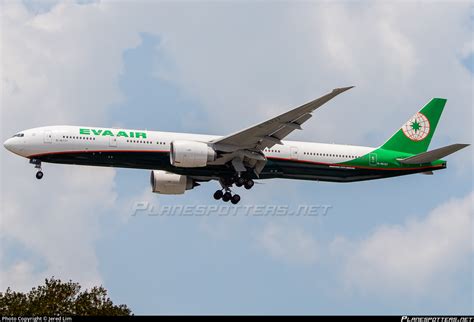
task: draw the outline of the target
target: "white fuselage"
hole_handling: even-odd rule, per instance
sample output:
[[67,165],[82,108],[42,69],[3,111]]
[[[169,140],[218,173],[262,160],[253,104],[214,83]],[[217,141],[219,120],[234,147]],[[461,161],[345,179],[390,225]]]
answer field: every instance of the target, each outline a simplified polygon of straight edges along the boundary
[[[13,137],[4,142],[4,146],[12,152],[26,158],[33,158],[47,154],[79,152],[130,151],[169,152],[171,142],[175,140],[188,140],[202,142],[208,142],[220,138],[220,136],[182,133],[121,129],[103,128],[80,126],[51,126],[30,129],[20,132],[23,135]],[[265,156],[272,158],[277,158],[309,161],[328,164],[346,162],[371,152],[375,148],[359,146],[292,141],[284,140],[282,145],[278,144],[264,151]],[[146,138],[142,136],[137,137],[136,133],[145,133]],[[116,136],[120,132],[124,132],[125,136]],[[110,131],[113,135],[109,135],[105,131]]]

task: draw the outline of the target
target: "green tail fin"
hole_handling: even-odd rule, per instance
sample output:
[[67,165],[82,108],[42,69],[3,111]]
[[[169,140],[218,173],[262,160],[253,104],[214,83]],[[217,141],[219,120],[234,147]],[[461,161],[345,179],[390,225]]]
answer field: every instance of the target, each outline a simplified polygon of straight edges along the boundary
[[430,143],[445,105],[447,100],[440,98],[433,98],[430,102],[425,105],[422,109],[411,118],[387,141],[380,148],[416,154],[426,152]]

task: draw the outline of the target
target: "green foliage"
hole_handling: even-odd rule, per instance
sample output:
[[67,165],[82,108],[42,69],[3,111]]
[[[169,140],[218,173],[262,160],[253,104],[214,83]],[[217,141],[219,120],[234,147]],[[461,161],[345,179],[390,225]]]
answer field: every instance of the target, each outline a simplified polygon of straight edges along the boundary
[[53,277],[50,279],[46,279],[45,284],[34,288],[27,293],[16,292],[8,288],[4,293],[0,292],[0,316],[80,316],[89,315],[96,316],[100,315],[115,316],[131,315],[131,310],[125,305],[114,305],[112,301],[108,298],[106,289],[101,286],[92,288],[81,292],[81,286],[77,283],[71,281],[64,283]]

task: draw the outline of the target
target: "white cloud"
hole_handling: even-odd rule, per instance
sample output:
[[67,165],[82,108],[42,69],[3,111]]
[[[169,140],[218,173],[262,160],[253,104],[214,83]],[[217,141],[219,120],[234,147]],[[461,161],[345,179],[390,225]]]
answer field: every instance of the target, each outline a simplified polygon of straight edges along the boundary
[[70,3],[63,3],[56,6],[49,12],[35,16],[20,3],[8,2],[2,4],[2,93],[2,133],[4,138],[10,135],[23,126],[31,127],[62,123],[86,122],[104,125],[107,107],[120,100],[121,95],[118,89],[118,79],[122,66],[122,54],[124,49],[136,45],[140,39],[136,31],[127,31],[127,28],[113,25],[114,19],[106,5],[93,4],[89,5],[77,5]]
[[[320,110],[297,137],[326,141],[366,143],[368,134],[378,133],[379,137],[370,136],[373,144],[381,143],[433,96],[447,97],[449,101],[440,131],[460,141],[471,139],[471,75],[459,62],[465,47],[472,37],[469,22],[469,2],[452,4],[383,4],[357,5],[337,3],[260,6],[215,5],[211,6],[169,5],[159,13],[154,31],[164,38],[160,49],[174,59],[175,70],[161,74],[192,95],[200,98],[210,112],[210,124],[221,133],[238,129],[316,97],[337,86],[356,85],[355,89],[342,95]],[[193,17],[188,22],[177,25],[175,18],[177,11],[183,17]],[[373,118],[369,124],[352,121]],[[233,122],[235,116],[239,117],[239,122]]]
[[267,255],[284,262],[295,264],[310,264],[325,263],[340,276],[343,289],[355,291],[361,294],[380,295],[382,286],[384,296],[401,295],[415,298],[420,296],[441,297],[456,289],[460,282],[456,280],[458,272],[470,272],[474,246],[473,242],[474,230],[474,191],[462,198],[449,200],[436,207],[425,216],[412,217],[401,225],[380,225],[366,237],[359,240],[339,236],[328,242],[317,242],[313,235],[300,226],[270,222],[257,235],[257,242]]
[[[0,232],[2,238],[14,241],[36,256],[30,259],[25,259],[17,262],[14,253],[11,266],[3,264],[0,282],[0,290],[8,286],[29,288],[46,277],[54,276],[79,281],[87,286],[101,283],[101,279],[94,244],[100,236],[99,218],[107,211],[119,213],[119,208],[115,206],[116,198],[114,191],[114,181],[115,171],[109,169],[63,166],[50,167],[46,165],[45,176],[41,182],[35,180],[32,168],[18,172],[16,181],[11,188],[2,191],[3,199]],[[32,172],[26,176],[25,172]]]
[[[36,126],[59,124],[105,124],[107,107],[121,99],[117,84],[122,62],[122,53],[125,48],[135,46],[139,39],[137,32],[117,28],[113,25],[114,19],[106,5],[94,5],[81,6],[70,3],[59,4],[50,11],[37,15],[25,9],[20,2],[2,2],[0,12],[2,23],[2,40],[1,78],[2,84],[1,109],[2,141],[19,130]],[[114,203],[116,197],[114,185],[115,171],[110,169],[89,168],[52,165],[42,165],[46,176],[42,181],[35,180],[33,166],[2,148],[1,155],[1,220],[0,233],[4,239],[18,244],[32,254],[31,258],[21,259],[9,253],[10,260],[6,263],[7,249],[3,249],[0,288],[10,286],[26,290],[50,275],[80,281],[85,287],[102,281],[94,244],[100,235],[99,218],[106,212],[116,211]]]
[[33,264],[27,261],[18,261],[6,269],[2,270],[0,280],[0,285],[3,291],[8,287],[12,287],[13,285],[15,291],[23,291],[30,290],[33,285],[38,285],[42,283],[42,279],[35,275],[34,270],[35,269]]
[[474,248],[472,244],[474,211],[474,191],[463,198],[450,200],[437,207],[425,217],[420,219],[413,219],[401,225],[390,225],[378,227],[371,235],[361,241],[345,241],[338,240],[338,249],[345,249],[346,265],[344,272],[345,277],[350,286],[363,293],[378,293],[382,285],[386,294],[408,294],[415,295],[432,293],[435,288],[449,288],[456,273],[463,268],[469,267]]
[[310,234],[304,231],[301,227],[295,226],[291,226],[273,223],[267,223],[258,237],[258,242],[261,247],[273,257],[277,259],[292,263],[298,263],[309,264],[314,262],[318,257],[318,246],[316,242]]

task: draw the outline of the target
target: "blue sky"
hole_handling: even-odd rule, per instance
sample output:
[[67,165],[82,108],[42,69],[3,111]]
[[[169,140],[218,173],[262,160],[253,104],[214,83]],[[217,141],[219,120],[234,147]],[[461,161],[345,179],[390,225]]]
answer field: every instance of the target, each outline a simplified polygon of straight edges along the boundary
[[[412,313],[421,314],[472,313],[472,226],[473,208],[472,151],[464,151],[448,158],[448,169],[431,176],[418,175],[352,184],[342,184],[272,180],[240,194],[247,205],[324,205],[331,206],[326,216],[186,216],[166,217],[131,215],[133,202],[150,201],[154,206],[217,204],[211,197],[218,184],[212,181],[180,196],[155,196],[149,191],[147,170],[97,169],[51,165],[45,166],[45,181],[37,183],[27,162],[2,151],[2,191],[1,286],[11,285],[26,289],[50,275],[81,281],[86,285],[103,282],[114,302],[128,304],[136,314],[329,314]],[[291,137],[309,141],[347,143],[374,146],[381,143],[434,95],[449,98],[431,147],[460,142],[472,143],[472,30],[468,4],[460,3],[447,9],[445,4],[316,4],[310,5],[229,3],[225,5],[200,4],[98,3],[48,5],[26,2],[26,8],[19,4],[5,4],[5,31],[2,40],[6,48],[2,110],[2,138],[20,129],[42,125],[70,123],[217,134],[228,134],[312,99],[337,86],[358,86],[315,113],[305,130]],[[29,47],[14,41],[21,35]],[[29,115],[40,110],[40,118]],[[422,5],[424,14],[416,14]]]

